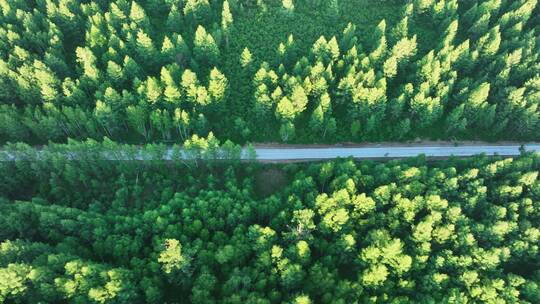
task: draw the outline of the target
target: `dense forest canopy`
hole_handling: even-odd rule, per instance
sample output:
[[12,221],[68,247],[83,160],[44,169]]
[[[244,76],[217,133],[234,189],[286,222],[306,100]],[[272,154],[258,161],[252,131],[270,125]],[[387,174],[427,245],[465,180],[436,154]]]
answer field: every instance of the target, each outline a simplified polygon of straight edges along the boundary
[[100,140],[104,136],[123,142],[182,142],[193,134],[205,136],[211,131],[219,138],[241,143],[246,141],[323,142],[381,140],[401,140],[415,138],[539,139],[540,67],[540,6],[536,0],[392,0],[382,1],[354,0],[140,0],[86,1],[64,0],[0,0],[0,142],[21,141],[36,143],[92,138]]
[[422,157],[401,161],[378,162],[343,160],[312,164],[271,165],[185,161],[107,161],[88,153],[75,160],[65,159],[65,151],[98,151],[95,142],[48,147],[37,160],[35,149],[22,145],[12,147],[28,158],[0,164],[0,302],[17,303],[422,303],[540,303],[540,181],[538,177],[540,154],[526,154],[514,159],[484,157],[427,162]]
[[427,139],[540,140],[540,4],[533,0],[0,0],[0,265],[0,303],[297,303],[540,303],[540,153],[525,153],[515,158],[476,156],[471,158],[428,161],[423,157],[379,162],[346,159],[308,164],[262,164],[255,161],[250,142],[323,143]]

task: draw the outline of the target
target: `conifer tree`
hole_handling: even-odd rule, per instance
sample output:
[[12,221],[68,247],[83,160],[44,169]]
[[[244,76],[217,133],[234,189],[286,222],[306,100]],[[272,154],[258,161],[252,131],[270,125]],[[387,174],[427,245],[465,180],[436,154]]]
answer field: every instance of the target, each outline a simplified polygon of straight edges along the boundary
[[97,60],[93,53],[89,48],[85,48],[77,47],[76,51],[77,57],[77,61],[82,65],[84,76],[93,81],[97,81],[100,75],[100,72],[96,65]]
[[144,30],[148,30],[150,25],[150,23],[145,11],[144,10],[137,2],[133,1],[131,4],[130,12],[129,16],[130,20],[137,24],[140,29]]
[[155,69],[156,66],[159,62],[159,54],[152,40],[149,35],[142,30],[139,30],[137,33],[136,43],[137,49],[137,53],[144,63],[146,67]]
[[160,101],[162,94],[162,88],[160,83],[159,80],[154,77],[148,77],[146,81],[146,86],[145,91],[147,100],[151,103],[155,103],[159,101]]
[[190,128],[191,124],[190,117],[188,113],[178,108],[176,108],[174,114],[173,121],[177,127],[179,135],[182,140],[186,140],[190,135]]
[[244,68],[249,68],[252,62],[252,55],[249,49],[247,48],[248,47],[244,48],[241,54],[240,61],[241,66]]
[[60,82],[57,78],[47,66],[42,62],[38,60],[34,60],[34,69],[35,77],[37,81],[40,88],[41,95],[44,101],[48,102],[52,102],[56,101],[59,96],[59,86]]
[[112,134],[111,122],[115,120],[114,119],[112,112],[111,107],[105,103],[99,100],[96,103],[94,111],[94,115],[95,115],[97,120],[105,131],[107,135],[107,136],[112,137],[113,132]]
[[147,140],[151,137],[147,127],[147,112],[145,108],[139,105],[129,105],[126,110],[127,118],[129,125]]
[[175,47],[176,52],[175,57],[175,61],[180,65],[184,67],[185,67],[190,60],[191,54],[190,50],[183,38],[180,34],[173,36],[173,39]]
[[482,56],[494,56],[499,50],[501,42],[501,35],[499,26],[495,26],[487,33],[479,39],[477,44],[477,48]]
[[175,33],[179,33],[183,26],[183,18],[181,13],[179,10],[178,6],[174,4],[170,6],[170,10],[167,17],[166,22],[166,26],[169,31]]
[[226,97],[228,86],[228,80],[218,69],[214,67],[210,73],[209,81],[208,92],[213,102],[222,103]]
[[160,54],[164,62],[169,63],[173,62],[175,56],[177,52],[175,46],[168,36],[165,36],[163,40],[161,49]]
[[293,89],[290,99],[294,107],[294,112],[299,113],[303,112],[305,109],[308,103],[308,98],[306,94],[304,89],[300,85],[296,85]]
[[206,32],[203,26],[199,25],[196,31],[194,41],[194,48],[193,50],[195,58],[202,64],[206,67],[213,66],[217,65],[220,52],[212,36]]
[[465,104],[465,114],[469,123],[474,124],[485,118],[482,115],[487,107],[487,100],[489,95],[490,89],[490,84],[486,82],[481,84],[477,87],[472,90],[469,95]]
[[373,42],[374,48],[369,57],[374,62],[378,62],[385,58],[387,51],[387,42],[385,33],[386,29],[386,21],[382,20],[377,26],[372,40]]
[[221,19],[221,26],[222,32],[224,36],[225,41],[225,45],[228,49],[229,45],[229,42],[231,29],[233,22],[233,17],[230,11],[229,4],[230,3],[226,0],[223,3],[223,7]]
[[115,62],[113,61],[108,61],[106,70],[108,78],[112,80],[115,84],[120,84],[122,79],[124,75],[123,74],[122,67]]
[[393,41],[395,42],[407,37],[408,37],[409,18],[408,16],[404,16],[392,29],[390,35]]
[[454,135],[458,134],[466,129],[467,125],[467,119],[463,117],[464,111],[464,104],[461,104],[461,105],[451,111],[447,118],[446,127],[446,132],[449,134]]
[[356,27],[357,26],[352,23],[348,23],[347,27],[344,30],[339,42],[339,48],[345,51],[347,51],[356,46],[357,40],[358,40],[356,36]]
[[474,38],[478,37],[484,34],[488,30],[491,16],[492,15],[488,12],[484,14],[478,19],[474,23],[469,30],[469,31]]
[[286,120],[292,120],[295,116],[297,112],[294,105],[289,98],[285,96],[279,102],[276,109],[276,113],[279,118]]
[[136,61],[130,57],[126,55],[124,58],[123,63],[123,69],[122,69],[124,76],[126,80],[130,80],[132,81],[141,77],[143,73],[142,69]]
[[293,0],[282,0],[282,6],[284,11],[286,15],[291,16],[294,14],[294,4]]
[[169,67],[165,66],[161,68],[160,76],[161,82],[164,84],[165,88],[163,92],[164,99],[168,102],[175,105],[179,104],[181,96],[181,93],[175,81],[171,70],[173,70],[173,66]]
[[190,101],[195,101],[196,99],[197,93],[197,89],[199,85],[198,78],[197,80],[197,75],[193,72],[188,69],[183,72],[183,73],[181,77],[181,86],[183,90],[183,95],[187,96]]
[[193,25],[202,24],[207,24],[210,20],[211,12],[211,8],[208,0],[186,0],[183,11],[185,16],[191,21]]

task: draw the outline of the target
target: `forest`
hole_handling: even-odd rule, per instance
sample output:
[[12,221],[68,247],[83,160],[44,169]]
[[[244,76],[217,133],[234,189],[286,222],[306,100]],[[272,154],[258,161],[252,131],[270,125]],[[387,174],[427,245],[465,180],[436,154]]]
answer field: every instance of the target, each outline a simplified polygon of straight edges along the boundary
[[538,177],[540,154],[526,153],[516,158],[477,156],[473,158],[429,161],[422,157],[384,162],[340,160],[308,164],[219,163],[176,160],[139,161],[127,158],[123,161],[104,160],[89,152],[74,160],[65,159],[65,151],[99,151],[99,145],[91,141],[49,146],[36,159],[36,149],[21,143],[7,148],[27,156],[15,161],[0,160],[0,302],[13,303],[414,303],[540,303],[540,181]]
[[0,303],[192,303],[196,304],[435,303],[540,303],[540,153],[525,151],[513,158],[483,155],[435,159],[424,156],[381,161],[338,158],[330,161],[269,163],[258,162],[253,144],[274,145],[375,143],[430,140],[457,141],[540,141],[540,2],[531,0],[0,0]]
[[211,132],[221,139],[238,143],[257,142],[318,143],[427,139],[540,140],[540,6],[537,0],[215,0],[86,0],[0,0],[0,143],[22,141],[35,144],[66,142],[68,138],[101,140],[105,136],[115,141],[130,143],[163,142],[182,142],[195,134],[206,136]]

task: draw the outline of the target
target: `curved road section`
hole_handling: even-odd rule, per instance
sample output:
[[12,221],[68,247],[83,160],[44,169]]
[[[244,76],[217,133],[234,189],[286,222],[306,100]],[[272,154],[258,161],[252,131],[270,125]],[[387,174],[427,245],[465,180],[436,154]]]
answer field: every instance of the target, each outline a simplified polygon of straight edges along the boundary
[[453,156],[462,157],[471,156],[479,154],[507,156],[517,156],[521,154],[521,150],[540,152],[540,144],[527,144],[522,146],[518,145],[482,145],[460,146],[420,146],[416,147],[412,146],[402,147],[397,146],[385,147],[337,147],[315,148],[259,148],[255,147],[256,157],[258,161],[301,161],[320,160],[352,157],[358,159],[370,159],[401,158],[414,157],[422,154],[428,157],[436,158],[441,157],[441,158]]

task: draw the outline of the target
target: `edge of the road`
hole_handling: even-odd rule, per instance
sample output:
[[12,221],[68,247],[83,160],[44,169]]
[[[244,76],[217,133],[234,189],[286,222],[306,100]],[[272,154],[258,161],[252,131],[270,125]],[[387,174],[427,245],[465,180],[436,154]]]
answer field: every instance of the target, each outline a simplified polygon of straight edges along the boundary
[[480,146],[505,146],[540,145],[540,142],[528,141],[498,141],[494,142],[480,141],[441,141],[418,140],[416,141],[411,141],[397,142],[392,141],[374,142],[365,142],[359,143],[349,142],[345,142],[330,144],[290,144],[275,142],[250,143],[255,148],[261,148],[276,149],[280,148],[295,149],[300,149],[307,148],[311,149],[322,148],[381,148],[404,147],[447,147]]
[[[161,145],[157,154],[145,150],[145,146],[127,145],[122,150],[122,144],[111,150],[104,149],[97,151],[88,150],[89,154],[99,153],[97,157],[112,161],[182,160],[182,161],[199,160],[225,161],[237,159],[244,161],[256,161],[264,163],[313,162],[343,158],[378,160],[384,160],[410,158],[422,155],[431,160],[442,159],[453,157],[469,157],[482,154],[489,156],[498,156],[507,157],[520,156],[524,151],[540,153],[540,143],[530,142],[526,143],[510,142],[445,142],[423,141],[425,142],[395,143],[376,143],[354,144],[322,145],[255,144],[243,147],[235,156],[228,151],[219,149],[210,152],[200,151],[195,153],[184,151],[180,145]],[[87,152],[83,149],[76,151],[52,151],[36,147],[32,156],[13,150],[7,150],[0,148],[0,161],[26,160],[30,161],[42,159],[48,155],[54,155],[75,160]]]

